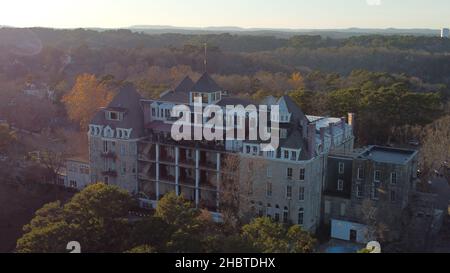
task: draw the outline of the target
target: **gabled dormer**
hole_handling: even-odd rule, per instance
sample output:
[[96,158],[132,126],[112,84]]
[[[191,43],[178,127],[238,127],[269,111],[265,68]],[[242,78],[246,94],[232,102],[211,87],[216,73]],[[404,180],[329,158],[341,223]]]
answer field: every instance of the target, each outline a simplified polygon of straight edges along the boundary
[[104,109],[105,117],[106,120],[111,121],[121,121],[123,120],[127,110],[125,108],[115,107],[109,107]]
[[193,104],[197,98],[201,98],[203,104],[214,104],[218,102],[222,99],[223,89],[210,77],[208,73],[204,73],[191,89],[190,93],[189,98],[190,103]]

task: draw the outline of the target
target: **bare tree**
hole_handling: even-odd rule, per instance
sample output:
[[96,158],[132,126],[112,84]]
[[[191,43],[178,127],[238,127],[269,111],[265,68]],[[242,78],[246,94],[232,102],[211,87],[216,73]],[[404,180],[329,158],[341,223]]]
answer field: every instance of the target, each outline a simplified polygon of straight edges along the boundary
[[434,175],[436,171],[440,174],[446,176],[447,180],[450,180],[449,174],[450,148],[450,114],[441,118],[425,128],[422,140],[423,144],[420,155],[420,165],[422,169],[424,179],[428,179],[421,182],[427,182]]
[[222,178],[221,191],[221,210],[225,222],[235,227],[248,221],[255,213],[254,208],[254,204],[252,204],[252,199],[254,195],[254,184],[258,178],[258,174],[265,164],[263,160],[252,158],[246,158],[239,155],[228,154],[223,161],[224,173]]

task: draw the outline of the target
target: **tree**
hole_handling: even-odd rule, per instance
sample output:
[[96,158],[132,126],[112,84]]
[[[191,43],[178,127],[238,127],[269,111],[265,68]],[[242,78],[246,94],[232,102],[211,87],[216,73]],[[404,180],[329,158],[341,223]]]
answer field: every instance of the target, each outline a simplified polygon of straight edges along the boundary
[[16,250],[19,252],[31,252],[35,253],[48,252],[66,252],[65,248],[68,242],[72,241],[76,241],[80,242],[83,252],[122,252],[127,249],[126,246],[129,236],[128,212],[131,207],[133,202],[130,196],[127,192],[116,187],[103,184],[95,184],[89,186],[81,192],[76,194],[68,203],[63,206],[58,202],[48,204],[41,209],[37,211],[35,216],[30,223],[24,227],[25,234],[18,240]]
[[269,218],[265,217],[255,219],[249,224],[243,226],[241,235],[243,239],[249,242],[258,252],[269,253],[308,253],[313,251],[316,243],[315,239],[313,239],[309,233],[303,231],[301,227],[296,225],[292,226],[288,229],[280,223],[276,223]]
[[66,107],[69,118],[73,121],[78,123],[83,130],[86,130],[92,117],[100,107],[104,107],[113,99],[113,94],[104,83],[100,82],[94,75],[87,74],[83,74],[77,77],[75,85],[69,93],[64,96],[62,100]]
[[312,238],[310,234],[302,229],[299,225],[294,225],[288,229],[287,234],[287,238],[289,242],[289,252],[296,253],[309,253],[313,252],[316,244],[316,239]]
[[446,115],[426,127],[425,126],[420,155],[420,163],[424,178],[428,181],[434,173],[434,169],[447,176],[448,181],[450,178],[449,164],[450,158],[450,115]]
[[54,184],[56,184],[58,179],[58,176],[62,168],[64,167],[65,163],[65,156],[63,153],[59,152],[54,152],[49,150],[45,150],[47,151],[41,152],[39,158],[39,163],[47,170],[47,174],[51,177],[48,177],[50,181]]

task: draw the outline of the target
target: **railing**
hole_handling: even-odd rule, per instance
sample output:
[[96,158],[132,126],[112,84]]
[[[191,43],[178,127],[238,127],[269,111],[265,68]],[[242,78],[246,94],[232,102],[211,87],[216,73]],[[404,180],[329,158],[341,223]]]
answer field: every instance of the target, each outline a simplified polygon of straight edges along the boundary
[[111,151],[107,151],[109,152],[102,152],[101,156],[105,158],[107,158],[116,159],[117,157],[116,153]]
[[115,177],[119,176],[117,175],[117,171],[113,170],[107,170],[109,171],[104,171],[103,170],[102,175],[106,176]]

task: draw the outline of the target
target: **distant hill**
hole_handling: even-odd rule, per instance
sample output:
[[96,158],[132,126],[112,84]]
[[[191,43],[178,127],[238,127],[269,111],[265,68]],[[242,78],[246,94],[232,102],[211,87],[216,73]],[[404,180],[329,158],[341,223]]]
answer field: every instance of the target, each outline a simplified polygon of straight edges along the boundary
[[440,36],[440,30],[436,29],[398,29],[394,28],[380,29],[352,28],[344,29],[308,29],[268,28],[244,28],[231,26],[203,27],[182,27],[163,25],[136,25],[126,28],[133,31],[142,32],[149,34],[160,34],[167,33],[199,35],[206,34],[220,34],[227,33],[239,35],[274,36],[280,38],[289,38],[298,35],[320,35],[324,37],[335,38],[348,38],[354,36],[361,36],[374,34],[387,35],[402,35],[425,36]]

